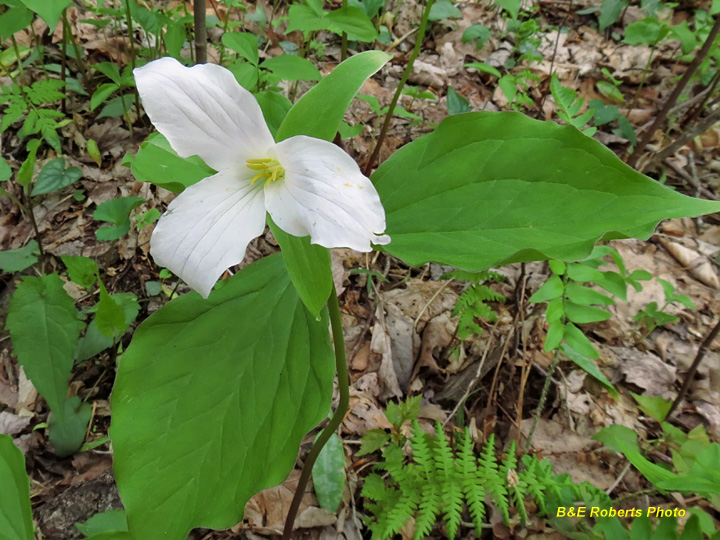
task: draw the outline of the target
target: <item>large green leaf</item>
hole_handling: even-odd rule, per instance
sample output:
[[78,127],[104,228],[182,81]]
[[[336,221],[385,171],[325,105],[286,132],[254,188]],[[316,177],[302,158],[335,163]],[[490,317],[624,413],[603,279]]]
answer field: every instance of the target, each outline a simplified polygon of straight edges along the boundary
[[0,486],[3,486],[0,490],[0,540],[33,540],[34,538],[29,489],[29,480],[25,470],[25,462],[22,452],[15,446],[11,437],[0,433]]
[[30,25],[34,16],[32,12],[19,2],[13,3],[6,3],[7,9],[0,17],[0,35],[4,38],[12,35],[24,29]]
[[50,193],[71,185],[83,176],[82,170],[77,167],[72,166],[66,168],[66,163],[64,158],[55,158],[46,163],[38,175],[31,194],[33,196]]
[[21,271],[36,263],[38,259],[39,251],[39,246],[36,240],[32,239],[27,245],[21,248],[17,248],[4,251],[0,251],[0,270],[8,273]]
[[64,412],[61,417],[55,413],[50,415],[48,423],[49,435],[49,439],[53,446],[56,455],[60,457],[65,457],[71,455],[81,447],[84,441],[88,426],[92,416],[92,408],[89,403],[81,402],[79,396],[73,396],[64,402]]
[[411,265],[432,261],[471,270],[481,270],[497,264],[544,259],[578,260],[587,256],[597,240],[630,237],[647,238],[661,219],[685,216],[695,216],[720,210],[720,203],[695,199],[676,193],[625,165],[607,148],[571,127],[533,120],[515,112],[478,112],[454,116],[444,120],[436,131],[400,149],[377,170],[373,178],[386,211],[387,231],[393,241],[384,249]]
[[259,63],[258,38],[254,34],[237,32],[238,33],[224,33],[221,39],[222,43],[255,66]]
[[121,307],[125,316],[125,325],[118,331],[116,328],[113,336],[109,336],[105,335],[100,331],[97,320],[99,314],[95,316],[88,326],[84,336],[81,337],[75,350],[75,361],[80,362],[84,361],[98,354],[104,350],[110,348],[118,337],[125,333],[126,329],[134,322],[139,312],[140,307],[136,296],[131,293],[117,293],[110,296],[110,300]]
[[292,103],[283,95],[276,92],[267,91],[261,92],[255,95],[269,129],[274,138],[288,111],[292,108]]
[[275,239],[281,247],[283,257],[289,275],[297,291],[305,305],[313,316],[317,317],[323,308],[332,290],[332,281],[330,253],[328,249],[318,245],[311,244],[309,237],[293,237],[278,227],[268,214],[267,221]]
[[313,467],[312,474],[314,489],[319,502],[322,507],[333,513],[337,511],[341,502],[346,480],[345,467],[345,455],[342,441],[337,434],[333,433],[327,443],[322,449]]
[[262,63],[261,67],[270,71],[282,79],[291,81],[302,80],[314,81],[321,79],[321,74],[312,62],[297,56],[286,54],[269,58]]
[[215,173],[215,171],[209,167],[197,156],[192,156],[188,158],[182,158],[173,150],[165,137],[156,132],[150,135],[146,141],[142,143],[136,155],[130,159],[131,170],[136,179],[141,182],[149,182],[169,190],[175,193],[180,193],[187,187]]
[[324,18],[322,12],[319,14],[309,7],[297,4],[290,6],[288,13],[289,17],[288,26],[285,33],[289,33],[296,30],[306,33],[329,28],[327,22]]
[[51,35],[55,29],[64,9],[71,5],[71,0],[54,0],[50,1],[46,0],[20,0],[24,5],[31,10],[36,13],[48,24]]
[[720,472],[718,472],[718,465],[720,462],[720,446],[716,443],[712,443],[700,453],[686,475],[675,475],[671,478],[664,479],[657,484],[659,488],[682,491],[698,492],[708,496],[709,494],[720,495]]
[[64,290],[63,283],[57,273],[38,277],[24,277],[18,287],[11,300],[6,326],[10,333],[14,352],[28,377],[58,417],[64,417],[64,404],[67,394],[67,386],[73,363],[73,353],[78,340],[81,324],[73,301]]
[[144,198],[131,196],[111,199],[102,203],[98,206],[93,214],[94,220],[109,222],[115,225],[107,227],[102,227],[96,231],[96,237],[102,241],[110,241],[119,239],[129,232],[131,224],[130,219],[130,215],[131,211],[145,202]]
[[349,39],[357,41],[368,42],[374,41],[377,37],[377,32],[372,22],[362,10],[356,7],[346,6],[330,12],[327,14],[326,19],[329,23],[329,29],[338,34],[347,33]]
[[[277,132],[276,138],[278,142],[296,135],[305,135],[329,141],[333,140],[348,106],[366,79],[374,74],[390,59],[390,55],[377,51],[368,51],[354,56],[344,61],[299,100],[288,113]],[[317,315],[329,297],[332,286],[332,276],[329,261],[329,253],[326,248],[311,244],[309,237],[294,237],[283,232],[268,219],[272,232],[281,248],[289,274],[303,301],[313,315]]]
[[113,532],[127,532],[127,522],[125,510],[107,510],[103,512],[93,515],[85,523],[76,523],[76,528],[83,534],[88,536],[98,535]]
[[71,280],[82,287],[88,289],[94,285],[97,279],[98,271],[98,267],[96,261],[90,258],[82,256],[62,255],[61,258],[67,269],[68,275]]
[[293,466],[302,437],[326,416],[330,406],[334,365],[326,314],[316,321],[303,306],[290,281],[280,255],[265,258],[240,271],[205,300],[193,292],[174,300],[147,319],[137,330],[133,341],[122,357],[112,397],[113,420],[110,432],[115,450],[115,475],[126,510],[131,536],[137,540],[156,538],[184,540],[192,527],[228,528],[242,518],[244,505],[252,495],[283,480]]
[[295,135],[306,135],[330,141],[333,140],[348,106],[366,79],[373,75],[390,59],[391,55],[378,51],[367,51],[351,57],[343,62],[304,95],[292,108],[278,131],[277,142]]

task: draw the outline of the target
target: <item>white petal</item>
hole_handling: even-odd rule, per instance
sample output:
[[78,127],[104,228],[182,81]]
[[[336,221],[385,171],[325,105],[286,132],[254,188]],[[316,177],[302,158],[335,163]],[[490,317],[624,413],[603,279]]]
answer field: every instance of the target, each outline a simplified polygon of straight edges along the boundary
[[295,136],[279,143],[270,151],[285,170],[285,179],[270,183],[265,189],[265,204],[275,223],[287,233],[297,236],[311,236],[311,242],[330,248],[337,247],[347,247],[360,251],[371,251],[371,242],[380,245],[390,243],[389,235],[381,235],[385,229],[385,213],[378,194],[370,180],[362,174],[356,162],[337,146],[329,142],[304,136]]
[[251,185],[247,177],[252,171],[244,167],[222,171],[189,187],[173,200],[158,222],[151,237],[151,253],[157,264],[168,268],[206,299],[217,280],[227,268],[243,261],[248,242],[261,234],[265,226],[265,210],[261,184]]
[[151,62],[133,71],[138,91],[145,109],[154,126],[167,138],[174,150],[183,157],[198,155],[210,166],[218,171],[242,164],[248,159],[263,157],[274,142],[258,104],[253,95],[238,84],[231,72],[220,66],[212,64],[200,64],[187,69],[174,58],[166,57]]

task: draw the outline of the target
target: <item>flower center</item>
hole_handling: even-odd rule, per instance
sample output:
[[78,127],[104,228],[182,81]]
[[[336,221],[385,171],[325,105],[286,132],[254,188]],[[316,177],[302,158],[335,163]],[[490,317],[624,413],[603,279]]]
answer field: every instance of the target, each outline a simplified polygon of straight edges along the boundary
[[265,186],[274,181],[284,179],[285,175],[285,171],[278,161],[276,159],[268,158],[261,159],[247,159],[247,167],[255,171],[259,171],[251,180],[251,184],[253,184],[259,179],[264,179]]

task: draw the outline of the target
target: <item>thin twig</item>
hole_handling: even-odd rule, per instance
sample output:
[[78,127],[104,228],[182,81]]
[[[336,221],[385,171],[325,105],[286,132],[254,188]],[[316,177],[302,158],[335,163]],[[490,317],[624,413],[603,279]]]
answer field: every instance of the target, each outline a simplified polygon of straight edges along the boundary
[[663,162],[671,168],[682,178],[695,188],[701,194],[706,198],[712,200],[719,200],[719,197],[703,186],[696,183],[695,179],[679,165],[671,160],[667,159]]
[[670,144],[651,158],[651,162],[661,162],[666,158],[671,156],[677,151],[691,141],[697,136],[705,132],[716,123],[720,121],[720,108],[703,119],[694,127],[683,132],[683,134]]
[[369,176],[386,135],[393,116],[394,110],[407,80],[411,72],[415,61],[419,53],[425,33],[430,11],[435,0],[427,0],[426,8],[423,13],[414,47],[405,70],[388,109],[381,131],[373,151],[365,166],[364,175]]
[[699,347],[695,358],[690,368],[686,374],[682,388],[665,416],[664,420],[667,420],[684,398],[688,391],[700,363],[704,357],[707,350],[720,332],[720,321],[719,319],[715,326],[705,338]]
[[[459,399],[454,408],[443,423],[443,428],[452,419],[453,419],[461,406],[463,406],[465,401],[469,396],[481,376],[483,367],[494,342],[494,334],[491,334],[491,338],[486,345],[486,347],[474,376],[470,383],[467,387],[462,397]],[[509,339],[505,341],[508,343]]]
[[413,28],[405,34],[395,39],[392,44],[389,45],[385,50],[385,52],[389,52],[396,48],[399,45],[406,39],[409,37],[419,29],[417,28]]
[[705,58],[720,33],[720,17],[716,17],[714,24],[705,42],[700,50],[690,64],[680,80],[675,87],[659,112],[650,128],[646,131],[635,148],[633,153],[628,159],[627,163],[632,167],[636,165],[639,158],[652,138],[656,130],[662,125],[671,109],[699,66]]
[[[523,338],[522,334],[525,327],[525,293],[528,276],[524,276],[522,280],[522,287],[520,295],[516,295],[516,303],[520,320],[519,321],[520,331],[517,336],[522,339],[522,356],[524,363],[522,368],[520,386],[518,394],[518,401],[516,407],[516,417],[517,423],[520,427],[522,423],[522,413],[524,405],[524,394],[531,369],[532,360],[527,353],[527,340]],[[518,428],[518,437],[516,443],[520,445],[520,438],[522,434],[522,430]]]
[[448,280],[438,289],[424,306],[418,315],[415,319],[413,325],[413,330],[416,330],[419,322],[422,316],[429,307],[434,301],[455,279],[452,278]]
[[[488,401],[485,408],[485,417],[487,417],[492,403],[493,403],[496,389],[499,372],[502,364],[502,361],[507,352],[510,341],[513,338],[516,331],[517,315],[503,345],[503,349],[501,351],[500,356],[496,365],[489,393]],[[507,418],[511,418],[509,414]]]
[[[558,27],[557,34],[551,58],[551,62],[549,72],[552,76],[561,34],[561,30],[567,21],[571,13],[572,4],[572,0],[570,0],[569,5],[570,6],[566,14]],[[546,100],[549,94],[545,92],[539,105],[539,115],[542,115],[543,107]]]
[[713,77],[706,91],[699,93],[703,95],[698,105],[688,111],[686,118],[681,121],[679,125],[681,130],[691,123],[695,121],[706,107],[710,99],[714,94],[715,90],[720,82],[720,71],[717,71]]
[[553,352],[553,359],[548,369],[547,376],[545,380],[538,405],[533,422],[532,427],[527,439],[525,448],[526,452],[530,450],[531,444],[541,416],[549,391],[550,384],[552,380],[552,375],[559,361],[559,352],[557,348]]
[[619,475],[613,483],[605,492],[609,496],[620,483],[625,476],[629,470],[631,466],[631,462],[628,462],[623,469]]

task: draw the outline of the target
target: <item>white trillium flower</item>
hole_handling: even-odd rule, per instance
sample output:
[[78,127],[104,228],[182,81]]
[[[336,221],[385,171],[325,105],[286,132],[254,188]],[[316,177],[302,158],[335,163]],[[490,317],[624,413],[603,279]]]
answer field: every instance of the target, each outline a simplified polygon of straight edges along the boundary
[[310,236],[311,242],[328,248],[347,247],[360,251],[372,251],[371,243],[383,246],[391,241],[385,234],[385,213],[377,191],[352,158],[331,142],[298,135],[275,144],[255,97],[239,85],[230,71],[218,65],[204,64],[188,68],[168,56],[134,70],[135,81],[146,112],[157,130],[166,137],[173,149],[182,157],[197,155],[218,172],[185,189],[169,206],[156,225],[151,240],[151,253],[157,263],[168,268],[206,298],[224,270],[243,260],[248,243],[264,231],[267,211],[279,228],[294,236]]

